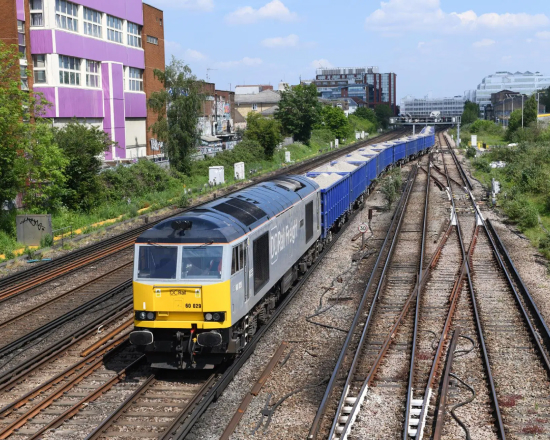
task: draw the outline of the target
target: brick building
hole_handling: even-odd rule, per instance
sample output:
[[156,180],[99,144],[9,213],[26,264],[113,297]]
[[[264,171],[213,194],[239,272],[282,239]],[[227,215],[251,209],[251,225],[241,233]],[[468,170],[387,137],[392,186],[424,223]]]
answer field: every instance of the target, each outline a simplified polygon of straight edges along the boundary
[[378,67],[368,67],[366,68],[325,68],[317,69],[316,78],[312,83],[315,83],[322,98],[326,99],[357,98],[367,103],[368,107],[373,108],[381,104],[386,104],[390,106],[395,114],[397,114],[397,106],[396,95],[397,81],[395,73],[380,73]]
[[[78,0],[71,2],[64,0],[2,0],[3,14],[0,26],[0,40],[10,44],[18,44],[19,50],[25,56],[20,60],[21,68],[22,88],[41,92],[52,105],[45,115],[53,119],[54,125],[60,126],[75,118],[97,126],[106,131],[117,144],[104,154],[106,160],[142,157],[152,153],[150,137],[146,128],[155,121],[148,113],[146,102],[149,94],[160,87],[153,78],[153,68],[164,69],[164,31],[162,11],[145,4],[140,0]],[[26,69],[31,71],[30,77],[26,78]]]

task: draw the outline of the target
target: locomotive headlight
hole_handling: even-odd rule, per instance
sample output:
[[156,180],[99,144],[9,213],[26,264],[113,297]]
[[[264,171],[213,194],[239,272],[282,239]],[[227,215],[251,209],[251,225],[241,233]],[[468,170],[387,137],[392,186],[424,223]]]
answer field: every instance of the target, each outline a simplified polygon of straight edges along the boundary
[[211,313],[205,313],[204,315],[205,321],[219,322],[223,322],[225,319],[225,313],[221,312],[213,312]]
[[155,320],[156,316],[156,313],[154,312],[139,311],[135,313],[135,316],[136,320],[147,321],[151,321]]

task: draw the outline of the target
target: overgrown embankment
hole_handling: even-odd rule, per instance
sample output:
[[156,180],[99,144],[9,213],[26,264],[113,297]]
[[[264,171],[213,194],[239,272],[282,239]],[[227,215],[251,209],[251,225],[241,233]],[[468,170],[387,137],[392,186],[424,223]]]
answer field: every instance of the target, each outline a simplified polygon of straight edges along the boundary
[[[515,147],[496,147],[476,158],[471,161],[475,170],[474,174],[486,187],[490,187],[493,178],[501,183],[501,190],[496,203],[504,212],[548,259],[550,256],[550,141],[537,141],[535,142],[524,142]],[[500,161],[505,163],[504,168],[492,168],[490,163]]]

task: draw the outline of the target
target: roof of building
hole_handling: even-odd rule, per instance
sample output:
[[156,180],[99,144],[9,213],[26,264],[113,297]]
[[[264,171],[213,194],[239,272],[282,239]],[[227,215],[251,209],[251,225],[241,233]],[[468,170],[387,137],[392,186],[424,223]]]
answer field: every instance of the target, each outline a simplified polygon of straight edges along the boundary
[[200,139],[206,142],[219,142],[222,140],[215,136],[202,135]]
[[281,98],[280,93],[272,90],[265,90],[257,94],[245,94],[235,95],[235,104],[277,104]]
[[237,111],[236,113],[235,111],[235,115],[234,122],[235,124],[240,123],[246,123],[246,119],[242,116],[242,114]]
[[273,116],[280,106],[276,105],[271,107],[261,112],[261,115],[264,116]]

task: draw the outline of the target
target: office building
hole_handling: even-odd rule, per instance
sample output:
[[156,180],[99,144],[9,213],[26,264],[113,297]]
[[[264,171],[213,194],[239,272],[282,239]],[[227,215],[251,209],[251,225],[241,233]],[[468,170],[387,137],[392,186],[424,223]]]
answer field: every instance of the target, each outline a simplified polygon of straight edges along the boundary
[[327,99],[356,98],[365,101],[370,108],[374,108],[378,105],[383,104],[389,105],[395,113],[397,112],[396,97],[396,73],[380,73],[378,67],[368,67],[366,68],[323,68],[317,69],[315,83],[322,99]]
[[428,117],[433,112],[440,112],[442,117],[452,117],[461,116],[463,112],[465,100],[462,96],[457,96],[450,98],[434,98],[429,95],[423,98],[415,98],[409,95],[401,100],[400,111],[402,115],[407,114],[411,115],[413,117]]

